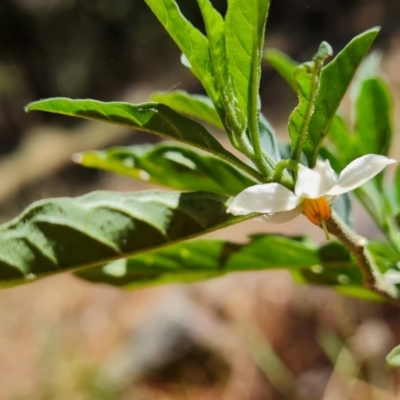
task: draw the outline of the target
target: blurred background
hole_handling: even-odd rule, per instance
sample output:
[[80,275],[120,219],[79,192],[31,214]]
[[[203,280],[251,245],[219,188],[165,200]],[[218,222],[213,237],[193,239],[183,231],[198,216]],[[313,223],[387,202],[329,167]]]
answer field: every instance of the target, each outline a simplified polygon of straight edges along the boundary
[[[233,274],[209,281],[188,285],[175,285],[131,291],[87,283],[67,274],[45,279],[30,285],[0,291],[0,400],[51,400],[82,399],[161,400],[364,399],[395,399],[400,397],[400,374],[385,367],[384,357],[400,340],[399,311],[393,307],[346,298],[330,289],[296,285],[285,271]],[[156,142],[157,138],[122,128],[41,113],[25,114],[23,108],[30,101],[54,96],[145,102],[153,91],[179,88],[195,93],[202,93],[200,85],[180,63],[180,53],[142,0],[0,0],[0,222],[8,221],[33,201],[48,197],[77,196],[96,189],[123,191],[141,190],[150,187],[128,179],[74,165],[70,157],[75,152],[121,144]],[[276,47],[300,61],[309,61],[322,40],[328,41],[337,53],[355,34],[377,25],[383,26],[374,47],[383,50],[383,72],[392,89],[396,108],[394,124],[399,128],[400,80],[400,1],[393,0],[272,0],[266,40],[266,46]],[[287,119],[296,102],[295,96],[270,67],[264,65],[261,93],[264,112],[284,139]],[[301,218],[293,224],[275,226],[252,222],[211,234],[241,242],[251,232],[281,232],[293,234],[309,234],[317,241],[323,241],[322,233]],[[357,231],[370,237],[380,235],[363,211],[356,208]],[[203,30],[196,0],[181,0],[180,4],[185,15]],[[222,13],[226,8],[226,1],[214,0],[214,4]],[[398,134],[392,156],[400,158]]]

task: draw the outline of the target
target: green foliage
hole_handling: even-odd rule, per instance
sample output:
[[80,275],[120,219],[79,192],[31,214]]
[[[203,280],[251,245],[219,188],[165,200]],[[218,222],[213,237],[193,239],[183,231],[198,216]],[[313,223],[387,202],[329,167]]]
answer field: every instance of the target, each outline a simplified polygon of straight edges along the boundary
[[[392,139],[392,106],[388,88],[369,62],[360,75],[352,93],[355,126],[350,126],[345,118],[338,114],[338,109],[356,71],[380,29],[373,28],[357,36],[324,67],[324,63],[333,51],[325,41],[311,61],[299,64],[277,50],[267,50],[265,57],[297,93],[299,102],[289,119],[288,130],[291,143],[279,143],[273,128],[262,113],[259,92],[266,20],[270,4],[269,0],[228,0],[227,14],[223,17],[209,0],[197,0],[204,21],[205,35],[185,18],[175,0],[145,0],[182,52],[182,61],[202,83],[207,95],[193,95],[181,90],[153,94],[152,102],[137,104],[56,98],[38,101],[28,105],[27,111],[42,111],[116,124],[148,132],[183,144],[164,142],[158,144],[113,148],[100,151],[85,151],[74,158],[84,166],[102,169],[183,192],[152,191],[126,194],[99,192],[75,199],[51,199],[34,204],[14,220],[0,228],[0,241],[4,241],[3,254],[0,258],[0,280],[13,283],[62,271],[91,267],[77,273],[84,279],[126,287],[133,287],[171,282],[185,282],[218,276],[227,272],[287,267],[299,282],[331,286],[350,295],[376,300],[378,296],[363,288],[363,278],[354,259],[343,245],[333,242],[320,246],[304,240],[271,235],[254,236],[244,245],[221,240],[182,241],[256,216],[233,217],[225,212],[233,196],[252,185],[275,182],[293,190],[298,162],[314,167],[318,157],[330,160],[334,169],[339,172],[351,161],[366,153],[387,155]],[[400,247],[396,215],[400,209],[400,175],[398,171],[395,190],[389,191],[380,176],[358,190],[356,194],[386,236],[387,241],[368,246],[381,272],[395,273]],[[205,122],[224,131],[234,148],[248,158],[244,161],[229,151],[202,125],[191,118]],[[346,223],[351,226],[351,200],[346,194],[334,206]]]
[[26,111],[43,111],[116,124],[118,124],[152,133],[169,139],[173,139],[193,146],[201,149],[213,154],[231,163],[240,167],[251,174],[257,176],[257,173],[224,148],[203,126],[196,122],[177,113],[167,106],[157,103],[150,103],[134,104],[118,102],[106,103],[94,100],[76,100],[65,98],[54,98],[31,103],[26,107]]
[[15,280],[31,280],[41,276],[103,263],[109,260],[117,259],[193,237],[247,219],[252,216],[234,217],[226,213],[227,197],[205,192],[192,192],[188,193],[153,191],[131,193],[95,192],[75,199],[61,198],[44,200],[34,203],[19,216],[0,228],[0,242],[3,249],[0,259],[0,281],[14,283]]
[[400,366],[400,345],[398,346],[397,346],[387,355],[386,360],[387,364],[391,367],[396,368]]
[[75,159],[84,166],[107,170],[119,174],[124,175],[150,183],[166,186],[173,189],[188,191],[197,191],[204,190],[221,194],[234,196],[247,187],[256,183],[233,166],[213,156],[200,154],[189,147],[165,142],[154,145],[150,144],[126,147],[116,147],[100,151],[90,151],[79,154]]
[[223,125],[220,118],[208,96],[200,95],[194,95],[181,90],[174,90],[176,91],[164,92],[156,92],[151,96],[151,100],[168,106],[177,112],[181,113],[208,123],[220,129],[223,129]]

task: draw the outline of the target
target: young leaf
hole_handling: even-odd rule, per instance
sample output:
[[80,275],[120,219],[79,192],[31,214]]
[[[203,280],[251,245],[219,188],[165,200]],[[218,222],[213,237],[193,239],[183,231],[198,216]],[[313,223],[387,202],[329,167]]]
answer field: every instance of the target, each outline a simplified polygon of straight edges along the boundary
[[191,69],[194,74],[200,81],[218,110],[222,110],[215,82],[209,51],[208,41],[206,37],[183,16],[175,0],[144,0],[148,5],[177,45],[180,49],[189,63]]
[[228,198],[223,196],[205,192],[182,193],[176,192],[148,191],[128,193],[103,192],[99,191],[77,198],[62,198],[42,200],[31,205],[18,217],[0,227],[0,245],[2,249],[0,256],[0,281],[15,283],[22,283],[44,275],[96,265],[156,248],[166,246],[249,218],[249,216],[238,218],[226,213]]
[[321,72],[324,60],[331,55],[332,49],[326,42],[322,42],[317,52],[311,62],[304,63],[296,67],[293,76],[299,100],[299,104],[290,115],[288,129],[292,145],[292,159],[296,160],[300,160],[301,154],[308,138],[309,126],[316,102],[318,93]]
[[282,52],[276,49],[267,49],[264,55],[264,57],[271,65],[282,77],[292,88],[296,92],[296,85],[293,76],[295,69],[300,64],[289,57],[289,56]]
[[371,78],[365,80],[361,85],[360,91],[356,103],[355,143],[360,155],[367,154],[378,154],[387,155],[389,150],[393,133],[392,130],[392,104],[390,96],[389,89],[384,81],[379,78]]
[[246,2],[239,0],[228,0],[228,8],[225,20],[226,28],[226,49],[228,66],[232,76],[236,94],[243,109],[247,111],[248,116],[258,113],[258,96],[259,82],[261,74],[261,61],[263,49],[265,27],[270,1],[268,0],[251,0]]
[[228,66],[226,54],[225,37],[225,23],[223,18],[219,12],[215,9],[209,0],[197,0],[201,10],[205,24],[206,31],[209,44],[210,53],[217,86],[219,91],[224,108],[224,114],[220,117],[225,124],[226,129],[232,143],[237,144],[236,138],[241,137],[244,133],[247,125],[246,108],[243,107],[238,100],[235,93],[231,75]]
[[259,127],[260,143],[267,162],[272,159],[276,163],[280,161],[281,159],[279,145],[279,143],[277,139],[276,134],[272,126],[262,113],[260,113],[259,118]]
[[247,187],[256,183],[233,166],[213,156],[201,154],[188,147],[166,142],[153,145],[148,144],[126,147],[116,147],[99,151],[88,151],[76,155],[75,160],[86,167],[99,168],[151,183],[166,186],[177,190],[190,191],[204,190],[211,192],[234,196]]
[[326,66],[322,70],[320,86],[314,112],[309,125],[309,138],[304,149],[309,163],[309,167],[314,167],[322,142],[329,130],[330,124],[349,85],[358,67],[379,31],[379,28],[373,28],[357,36]]
[[176,91],[164,92],[156,92],[152,94],[151,99],[153,101],[164,104],[178,112],[203,121],[208,123],[220,129],[224,129],[222,122],[209,97],[202,95],[194,95],[182,90],[174,90]]
[[152,102],[139,104],[133,104],[121,102],[114,102],[106,103],[94,100],[76,100],[65,98],[52,98],[31,103],[26,108],[26,112],[37,110],[111,123],[123,125],[155,134],[170,139],[176,140],[204,150],[242,169],[251,175],[258,178],[259,174],[253,169],[224,148],[203,126],[196,122],[175,112],[166,105]]

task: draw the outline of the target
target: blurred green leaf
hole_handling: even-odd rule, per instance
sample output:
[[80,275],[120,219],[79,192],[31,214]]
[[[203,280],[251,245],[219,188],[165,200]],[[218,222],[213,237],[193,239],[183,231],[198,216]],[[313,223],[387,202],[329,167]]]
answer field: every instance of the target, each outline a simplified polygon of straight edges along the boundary
[[347,164],[357,157],[357,152],[354,148],[354,138],[350,131],[349,127],[343,117],[337,114],[332,118],[331,124],[329,128],[329,138],[334,146],[334,154],[340,166],[338,169],[334,168],[337,172],[344,168]]
[[365,154],[378,154],[387,155],[390,146],[393,133],[392,130],[392,104],[389,89],[384,81],[379,78],[370,78],[362,82],[359,95],[356,101],[355,143],[358,151],[358,156]]
[[282,52],[276,49],[267,49],[264,55],[264,57],[272,66],[282,77],[292,88],[296,92],[296,85],[293,76],[295,69],[300,64],[289,57],[289,56]]
[[302,242],[281,236],[271,235],[254,236],[248,244],[237,244],[220,240],[201,240],[177,244],[157,251],[150,252],[111,264],[81,271],[77,275],[90,281],[108,283],[112,285],[134,287],[171,282],[183,282],[214,277],[233,271],[246,271],[273,268],[299,268],[305,265],[313,265],[319,262],[318,254],[316,249]]
[[61,198],[44,200],[34,203],[16,218],[0,227],[0,245],[2,249],[0,256],[0,280],[6,284],[17,284],[29,282],[37,277],[99,264],[164,246],[183,240],[248,219],[251,215],[239,218],[226,213],[228,198],[220,195],[204,192],[181,193],[177,192],[165,192],[153,190],[133,193],[95,192],[76,198]]
[[400,345],[399,345],[394,348],[391,351],[387,356],[386,359],[386,363],[391,367],[395,368],[400,367]]
[[190,191],[202,190],[234,196],[247,187],[258,183],[231,165],[213,156],[201,154],[188,147],[166,142],[153,145],[149,144],[126,147],[116,147],[99,151],[89,151],[78,154],[75,158],[77,162],[87,167],[98,168],[124,175],[150,183],[166,186],[177,190]]
[[303,148],[307,140],[309,132],[309,125],[315,106],[317,99],[320,77],[324,60],[331,55],[332,49],[326,42],[322,42],[312,61],[301,64],[294,69],[293,77],[299,101],[298,105],[290,115],[288,129],[292,145],[292,158],[296,160],[300,159]]
[[314,112],[309,125],[309,138],[304,149],[309,163],[310,167],[314,166],[322,143],[329,130],[333,118],[337,110],[342,99],[345,94],[358,67],[379,31],[379,28],[373,28],[357,36],[326,66],[322,70],[320,86]]
[[134,104],[119,102],[112,102],[106,103],[94,100],[76,100],[65,98],[51,98],[44,100],[38,101],[31,103],[26,107],[26,111],[43,111],[122,125],[152,133],[162,137],[179,141],[188,144],[206,151],[228,162],[237,166],[253,176],[258,177],[259,174],[253,169],[224,148],[204,127],[195,121],[181,115],[174,111],[166,105],[152,102],[148,103]]
[[218,110],[222,109],[214,77],[207,38],[184,17],[179,8],[175,0],[144,0],[180,49],[190,64],[190,68],[194,74],[200,81]]
[[194,95],[182,90],[173,90],[175,91],[163,92],[156,92],[152,94],[151,99],[153,101],[164,104],[178,112],[203,121],[208,123],[220,129],[224,129],[222,122],[209,97],[202,95]]

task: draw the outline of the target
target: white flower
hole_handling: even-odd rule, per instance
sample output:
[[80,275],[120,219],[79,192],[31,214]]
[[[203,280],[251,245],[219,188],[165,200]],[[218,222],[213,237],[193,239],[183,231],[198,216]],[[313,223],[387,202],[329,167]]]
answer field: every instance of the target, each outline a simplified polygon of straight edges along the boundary
[[380,155],[369,154],[356,159],[343,169],[338,178],[331,167],[329,161],[317,161],[315,168],[311,169],[303,165],[299,165],[296,184],[293,192],[278,183],[259,184],[247,188],[237,195],[226,212],[236,215],[245,215],[251,213],[259,213],[264,215],[260,218],[268,222],[277,223],[287,222],[303,212],[312,223],[319,225],[330,216],[330,204],[336,201],[339,195],[355,189],[374,177],[388,165],[397,161]]

